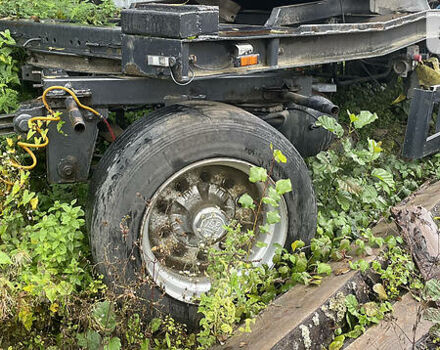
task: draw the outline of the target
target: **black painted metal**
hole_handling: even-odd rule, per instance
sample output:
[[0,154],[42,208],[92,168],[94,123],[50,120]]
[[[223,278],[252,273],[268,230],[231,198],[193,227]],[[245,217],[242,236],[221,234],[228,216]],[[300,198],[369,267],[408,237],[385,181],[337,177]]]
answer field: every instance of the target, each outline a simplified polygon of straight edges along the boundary
[[[306,95],[311,95],[312,78],[296,74],[292,72],[274,73],[269,72],[245,76],[238,75],[213,79],[197,80],[187,86],[179,86],[170,81],[165,79],[114,77],[92,77],[88,76],[49,78],[43,78],[43,88],[68,84],[74,89],[79,97],[88,97],[87,104],[94,106],[143,105],[150,104],[158,104],[168,100],[202,99],[239,104],[256,102],[273,101],[274,97],[283,100],[279,92],[285,87]],[[58,98],[64,98],[64,95],[58,95]],[[275,96],[271,91],[277,91]]]
[[315,2],[302,4],[297,4],[279,7],[274,8],[270,16],[265,25],[268,27],[277,27],[311,22],[337,16],[342,16],[350,14],[360,14],[364,15],[370,13],[370,1],[350,0],[324,0]]
[[[64,183],[85,182],[88,180],[91,162],[98,133],[97,123],[99,118],[84,118],[85,122],[84,129],[76,132],[73,123],[69,122],[68,112],[64,110],[61,118],[67,122],[62,125],[62,133],[58,132],[56,124],[50,123],[48,135],[50,142],[46,150],[47,158],[47,165],[48,181],[51,183]],[[100,110],[99,112],[106,116],[107,110]]]
[[440,91],[435,88],[432,90],[415,89],[411,105],[410,113],[408,119],[406,134],[403,150],[403,156],[410,159],[419,159],[439,151],[440,149],[440,136],[438,120],[434,134],[430,134],[431,121],[433,120],[433,115],[436,107],[439,107],[440,103]]
[[15,116],[15,114],[7,114],[3,115],[0,115],[0,135],[7,135],[13,133],[14,133],[14,128],[13,119]]
[[[218,35],[202,35],[192,39],[174,39],[122,34],[120,27],[91,27],[60,24],[0,20],[0,30],[10,29],[19,46],[23,46],[38,59],[31,61],[32,65],[59,68],[63,68],[67,71],[106,73],[124,73],[128,75],[171,78],[171,71],[169,67],[160,67],[148,64],[147,55],[154,55],[172,58],[179,63],[172,67],[174,76],[179,80],[189,80],[195,74],[195,80],[232,74],[242,75],[273,70],[277,70],[375,57],[391,53],[421,41],[426,37],[426,12],[411,14],[400,14],[391,19],[353,23],[348,23],[301,25],[297,28],[283,27],[280,31],[261,26],[229,25],[221,24]],[[233,63],[235,44],[252,44],[255,53],[260,55],[260,63],[253,66],[235,68]]]
[[123,10],[121,16],[121,22],[122,32],[126,34],[145,35],[150,36],[174,38],[185,38],[207,34],[214,34],[218,33],[219,21],[219,11],[218,7],[198,5],[185,5],[179,6],[156,4],[139,5],[134,9]]

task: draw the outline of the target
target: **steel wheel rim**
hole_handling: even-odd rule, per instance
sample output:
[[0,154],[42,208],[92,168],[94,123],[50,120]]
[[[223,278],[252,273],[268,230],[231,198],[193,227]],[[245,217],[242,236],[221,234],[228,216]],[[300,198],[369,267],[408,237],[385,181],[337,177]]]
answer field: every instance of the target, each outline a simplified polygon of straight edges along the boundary
[[[250,193],[254,199],[260,198],[263,191],[263,184],[251,184],[248,180],[249,169],[254,165],[247,162],[231,158],[216,158],[196,162],[184,168],[165,181],[153,196],[144,215],[141,231],[142,254],[147,272],[154,283],[163,289],[169,296],[186,303],[196,303],[195,299],[210,290],[210,283],[204,272],[206,257],[203,252],[212,244],[221,249],[221,241],[225,233],[222,227],[234,219],[251,227],[250,212],[238,205],[238,200],[243,193]],[[257,265],[265,264],[271,267],[277,244],[284,246],[287,240],[288,224],[287,204],[282,196],[278,209],[281,219],[280,223],[270,226],[269,233],[257,235],[249,259]],[[265,224],[265,215],[260,215],[261,224]],[[256,241],[266,243],[258,247],[254,246]],[[273,210],[270,206],[265,206],[264,211]]]

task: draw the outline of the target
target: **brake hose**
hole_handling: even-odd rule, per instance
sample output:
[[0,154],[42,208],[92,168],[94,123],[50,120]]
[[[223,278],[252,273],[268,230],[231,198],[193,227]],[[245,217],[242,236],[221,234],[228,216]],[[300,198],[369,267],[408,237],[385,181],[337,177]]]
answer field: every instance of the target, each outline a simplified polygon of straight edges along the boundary
[[32,149],[45,148],[49,143],[49,139],[40,127],[39,122],[49,122],[53,121],[58,123],[61,119],[53,110],[47,102],[47,95],[50,91],[57,90],[62,90],[70,94],[79,107],[88,111],[95,115],[105,123],[113,141],[116,139],[115,135],[109,123],[101,114],[91,107],[83,105],[73,91],[63,86],[53,86],[48,88],[43,92],[42,99],[44,105],[50,116],[42,117],[42,116],[29,119],[28,124],[30,130],[34,130],[41,135],[43,142],[41,143],[29,143],[20,141],[16,144],[22,148],[25,152],[29,154],[32,160],[32,165],[22,165],[14,161],[11,162],[11,165],[16,168],[26,170],[31,170],[37,166],[37,159]]

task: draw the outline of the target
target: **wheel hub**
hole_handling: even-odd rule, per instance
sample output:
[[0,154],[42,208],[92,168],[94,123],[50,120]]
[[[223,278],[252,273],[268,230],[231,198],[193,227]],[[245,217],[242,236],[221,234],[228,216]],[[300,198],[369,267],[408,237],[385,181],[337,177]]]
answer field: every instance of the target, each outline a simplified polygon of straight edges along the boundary
[[217,207],[209,207],[203,209],[197,213],[194,219],[193,226],[194,233],[203,240],[214,242],[220,239],[224,236],[225,232],[224,226],[228,224],[225,213],[221,209]]
[[[141,235],[144,260],[149,274],[157,285],[162,286],[166,293],[179,300],[192,303],[193,298],[209,291],[210,283],[206,275],[209,249],[225,249],[222,241],[226,234],[225,227],[233,221],[240,224],[242,232],[253,228],[255,213],[251,210],[243,208],[238,204],[239,199],[245,192],[258,201],[264,191],[264,184],[253,184],[249,182],[248,175],[251,164],[236,159],[219,158],[197,162],[190,165],[174,175],[161,186],[153,197],[146,211]],[[257,235],[251,249],[249,259],[272,267],[272,258],[275,251],[275,244],[284,245],[287,237],[287,208],[283,199],[278,209],[283,222],[272,226],[269,233]],[[270,207],[263,206],[261,217],[257,221],[257,225],[265,224],[266,212]],[[263,243],[260,248],[254,245],[257,240]]]

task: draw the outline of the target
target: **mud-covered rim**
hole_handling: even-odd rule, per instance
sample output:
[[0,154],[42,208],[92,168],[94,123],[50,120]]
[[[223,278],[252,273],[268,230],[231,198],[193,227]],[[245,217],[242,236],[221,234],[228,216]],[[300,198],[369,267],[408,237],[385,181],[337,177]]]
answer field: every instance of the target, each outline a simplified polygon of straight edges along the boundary
[[[251,211],[240,206],[238,201],[242,194],[247,193],[254,198],[260,198],[264,190],[264,184],[251,184],[248,179],[249,171],[253,164],[233,158],[215,158],[192,163],[176,173],[163,183],[153,196],[147,207],[141,228],[142,253],[147,272],[156,285],[164,289],[165,293],[176,299],[186,303],[196,303],[195,299],[210,290],[210,283],[205,273],[207,248],[212,246],[222,250],[222,239],[225,234],[224,226],[235,220],[241,223],[244,229],[253,222]],[[284,246],[287,240],[288,224],[288,213],[286,201],[282,198],[277,209],[282,220],[278,223],[271,226],[268,233],[259,233],[255,240],[265,243],[253,246],[249,259],[259,265],[265,264],[272,268],[277,244]],[[266,212],[274,209],[269,206],[264,206],[260,224],[265,224]]]

